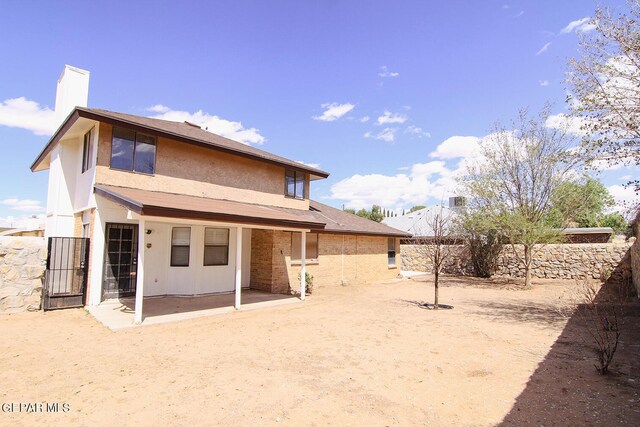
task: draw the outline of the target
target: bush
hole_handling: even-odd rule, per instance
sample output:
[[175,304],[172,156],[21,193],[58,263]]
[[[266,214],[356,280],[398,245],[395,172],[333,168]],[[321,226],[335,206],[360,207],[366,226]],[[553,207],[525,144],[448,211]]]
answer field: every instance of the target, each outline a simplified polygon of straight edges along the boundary
[[476,232],[472,232],[467,235],[466,244],[469,251],[473,273],[477,277],[489,278],[494,274],[497,268],[498,257],[503,246],[500,237],[497,232],[488,232],[484,234]]
[[[305,282],[306,284],[305,289],[305,293],[308,294],[312,294],[313,292],[313,282],[314,276],[310,274],[307,272],[305,272]],[[300,281],[301,275],[299,272],[298,277],[298,281]]]

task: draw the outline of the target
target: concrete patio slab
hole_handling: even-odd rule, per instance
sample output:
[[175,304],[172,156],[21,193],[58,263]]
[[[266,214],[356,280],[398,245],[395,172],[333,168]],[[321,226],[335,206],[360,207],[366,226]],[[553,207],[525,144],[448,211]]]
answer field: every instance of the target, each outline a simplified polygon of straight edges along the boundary
[[[97,306],[87,308],[90,314],[111,330],[117,330],[139,326],[158,324],[215,315],[226,314],[234,312],[234,293],[197,296],[167,296],[145,297],[143,307],[143,321],[141,325],[135,325],[134,317],[135,298],[127,298],[106,300]],[[301,302],[299,298],[292,295],[273,294],[254,290],[243,290],[240,311],[244,311],[292,303]]]

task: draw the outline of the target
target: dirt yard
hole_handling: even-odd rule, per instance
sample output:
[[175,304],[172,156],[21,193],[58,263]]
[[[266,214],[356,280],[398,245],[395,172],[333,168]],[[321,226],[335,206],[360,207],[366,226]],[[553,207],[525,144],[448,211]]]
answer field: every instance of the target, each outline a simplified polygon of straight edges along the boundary
[[[588,347],[580,338],[581,322],[560,316],[556,308],[571,282],[546,282],[537,284],[533,290],[515,290],[513,285],[447,278],[441,290],[441,302],[456,306],[453,310],[432,311],[420,308],[415,302],[432,301],[432,283],[407,280],[369,286],[322,289],[302,303],[112,332],[81,309],[0,316],[0,425],[293,425],[470,425],[640,425],[640,316],[638,304],[633,307],[610,376],[598,376]],[[19,403],[57,403],[68,412],[48,413],[17,413]]]

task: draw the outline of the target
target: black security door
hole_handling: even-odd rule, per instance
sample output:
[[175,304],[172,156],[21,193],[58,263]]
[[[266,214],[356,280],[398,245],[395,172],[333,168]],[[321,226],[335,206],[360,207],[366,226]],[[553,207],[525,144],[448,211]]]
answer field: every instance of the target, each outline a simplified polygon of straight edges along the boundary
[[107,223],[106,228],[105,251],[105,258],[103,288],[103,299],[115,298],[131,296],[135,295],[137,271],[138,233],[138,225],[132,224],[121,224]]

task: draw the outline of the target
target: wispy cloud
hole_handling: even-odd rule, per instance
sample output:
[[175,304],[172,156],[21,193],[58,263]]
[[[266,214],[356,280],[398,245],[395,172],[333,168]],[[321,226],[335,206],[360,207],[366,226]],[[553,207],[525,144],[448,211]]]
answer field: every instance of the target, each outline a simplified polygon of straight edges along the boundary
[[10,198],[6,198],[8,199],[1,200],[0,204],[9,208],[9,209],[21,212],[30,212],[28,213],[44,212],[44,208],[41,204],[42,202],[38,200],[26,199]]
[[386,141],[387,142],[393,142],[395,139],[395,133],[397,132],[397,128],[390,128],[388,127],[379,132],[380,133],[375,134],[371,132],[366,132],[364,135],[365,138],[369,138]]
[[360,122],[365,123],[369,121],[370,119],[370,117],[369,116],[365,116],[361,118],[360,117]]
[[522,10],[519,12],[515,15],[514,14],[514,18],[518,18],[524,15],[525,11],[523,10]]
[[336,120],[343,116],[352,110],[356,106],[350,103],[339,104],[334,102],[332,103],[325,103],[320,106],[325,110],[321,115],[311,117],[315,120],[320,121],[331,122]]
[[266,141],[265,137],[261,135],[258,129],[254,128],[245,128],[241,122],[226,120],[215,115],[211,115],[201,110],[191,113],[191,112],[175,110],[161,104],[156,104],[146,110],[159,114],[152,115],[151,117],[170,121],[181,122],[187,121],[199,125],[202,129],[222,136],[248,145],[252,144],[257,145],[261,145]]
[[404,123],[407,119],[407,116],[399,113],[393,113],[387,110],[385,110],[383,114],[377,118],[377,123],[378,125],[399,123],[400,124]]
[[404,130],[405,135],[406,134],[407,134],[420,138],[426,137],[430,139],[431,135],[429,132],[423,131],[423,129],[417,126],[411,125]]
[[394,78],[399,76],[399,73],[397,72],[390,71],[386,65],[380,67],[381,71],[377,75],[384,78]]
[[539,83],[540,86],[544,87],[549,85],[549,81],[547,80],[540,80]]
[[560,31],[560,34],[566,34],[574,32],[578,33],[583,32],[581,33],[592,31],[597,27],[593,23],[590,17],[584,17],[584,18],[570,22],[569,24]]
[[24,97],[3,100],[0,104],[0,125],[24,129],[30,131],[36,135],[50,135],[55,131],[57,124],[54,110],[46,106],[42,106],[37,102],[29,100]]
[[536,56],[540,55],[548,50],[548,49],[551,44],[551,42],[547,42],[536,54]]
[[319,169],[320,165],[319,163],[307,163],[303,161],[297,160],[296,161],[296,162],[307,166],[312,168]]

